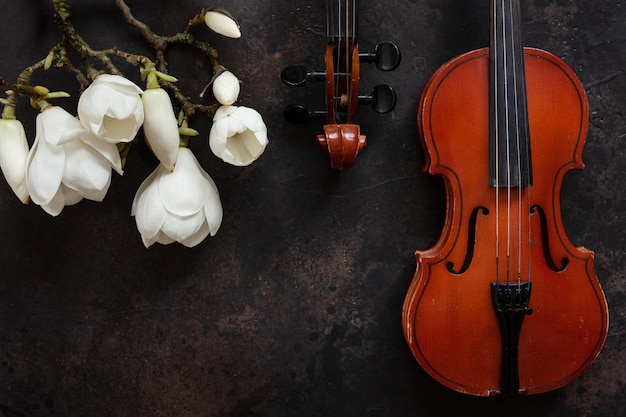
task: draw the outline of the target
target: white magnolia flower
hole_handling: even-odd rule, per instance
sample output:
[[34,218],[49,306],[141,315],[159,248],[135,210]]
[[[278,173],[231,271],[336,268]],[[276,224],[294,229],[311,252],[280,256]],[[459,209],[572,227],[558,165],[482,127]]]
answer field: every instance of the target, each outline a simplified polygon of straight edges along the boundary
[[205,23],[210,29],[221,35],[232,38],[239,38],[241,34],[239,26],[233,17],[229,13],[222,9],[213,9],[206,12],[205,17]]
[[0,122],[0,167],[8,183],[18,198],[25,204],[29,202],[29,195],[26,182],[26,163],[29,150],[24,128],[20,121],[13,119],[2,119]]
[[238,79],[231,71],[224,71],[218,75],[213,82],[212,89],[214,95],[218,102],[223,105],[232,105],[237,100],[240,90],[240,84]]
[[145,91],[142,97],[144,109],[144,131],[146,139],[152,151],[157,158],[169,171],[173,171],[176,164],[180,139],[177,120],[175,116],[171,100],[166,91],[161,88],[152,88]]
[[161,164],[141,185],[137,192],[132,205],[131,215],[135,217],[137,226],[145,246],[149,247],[156,242],[163,244],[178,242],[188,247],[196,246],[210,234],[212,236],[216,234],[221,224],[223,212],[217,187],[211,178],[201,167],[192,152],[186,148],[179,148],[178,162],[175,170],[171,172]]
[[241,106],[221,106],[214,115],[213,122],[209,135],[209,144],[212,152],[226,162],[236,166],[245,166],[250,164],[261,156],[268,144],[267,129],[260,114],[254,109]]
[[92,84],[80,96],[78,104],[78,116],[85,128],[91,131],[101,139],[110,143],[130,142],[136,135],[144,120],[144,111],[140,95],[142,91],[138,86],[125,78],[117,75],[102,74],[98,76]]
[[122,173],[120,157],[115,144],[101,141],[92,133],[86,131],[79,120],[60,107],[48,106],[38,115],[36,121],[36,138],[27,160],[27,183],[32,201],[41,206],[45,211],[54,216],[58,215],[66,205],[76,204],[84,198],[96,201],[102,201],[107,193],[111,180],[111,168],[113,167],[118,173]]

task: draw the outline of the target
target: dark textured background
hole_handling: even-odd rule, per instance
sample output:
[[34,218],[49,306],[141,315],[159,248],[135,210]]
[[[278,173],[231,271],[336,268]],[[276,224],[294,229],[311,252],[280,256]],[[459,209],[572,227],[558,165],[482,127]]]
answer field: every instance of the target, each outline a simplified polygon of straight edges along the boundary
[[[283,67],[294,63],[321,70],[325,43],[324,1],[266,0],[210,1],[128,0],[136,15],[162,34],[179,30],[200,7],[225,6],[239,18],[244,36],[238,40],[211,37],[221,54],[221,61],[244,81],[239,103],[257,108],[266,119],[271,141],[263,157],[247,169],[226,165],[211,154],[206,143],[209,121],[201,117],[193,123],[203,134],[190,146],[219,186],[226,217],[217,236],[190,250],[178,245],[143,247],[129,210],[136,188],[157,164],[142,145],[133,149],[123,178],[116,175],[104,203],[82,202],[53,219],[34,204],[23,208],[4,181],[0,181],[0,416],[40,416],[348,416],[620,416],[626,414],[624,388],[626,365],[625,249],[626,41],[626,5],[615,0],[522,0],[526,45],[543,48],[566,60],[585,85],[590,105],[590,129],[584,155],[587,169],[568,174],[562,191],[563,217],[570,240],[596,251],[596,270],[610,303],[611,321],[605,348],[588,372],[561,390],[530,397],[480,399],[457,394],[437,384],[421,370],[405,345],[400,324],[402,302],[415,267],[413,250],[429,248],[438,238],[443,223],[445,195],[442,182],[421,172],[424,157],[418,144],[415,118],[418,96],[429,75],[448,58],[488,44],[488,3],[483,1],[423,0],[361,1],[360,44],[364,51],[383,39],[398,42],[404,56],[398,71],[380,74],[372,65],[362,69],[362,87],[388,82],[399,92],[395,112],[380,116],[364,106],[358,114],[362,129],[369,137],[368,146],[350,171],[333,173],[323,152],[313,144],[322,123],[294,126],[282,121],[282,107],[298,101],[322,107],[322,84],[290,90],[278,78]],[[14,80],[20,69],[45,56],[58,35],[48,1],[4,1],[0,18],[0,75]],[[95,48],[114,44],[141,52],[142,41],[122,20],[111,0],[71,1],[79,30]],[[171,70],[186,91],[199,92],[207,80],[207,62],[184,47],[171,51]],[[54,70],[33,79],[54,89],[73,90],[75,98],[59,102],[74,112],[76,96],[71,77]],[[33,140],[34,114],[24,102],[17,111]]]

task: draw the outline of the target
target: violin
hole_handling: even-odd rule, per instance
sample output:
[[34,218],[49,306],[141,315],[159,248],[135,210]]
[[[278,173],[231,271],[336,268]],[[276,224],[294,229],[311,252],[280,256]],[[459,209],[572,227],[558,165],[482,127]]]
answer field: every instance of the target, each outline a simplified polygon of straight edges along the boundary
[[378,69],[385,71],[394,70],[400,64],[401,56],[399,48],[393,42],[380,42],[372,53],[359,53],[357,35],[358,8],[356,0],[326,0],[327,44],[325,51],[326,71],[309,71],[303,66],[288,66],[281,72],[281,79],[287,86],[302,87],[309,81],[325,80],[325,95],[326,111],[311,111],[304,105],[291,105],[284,109],[284,116],[287,121],[294,123],[304,123],[312,117],[325,117],[324,134],[317,135],[317,143],[330,154],[331,168],[339,170],[351,167],[360,151],[366,146],[366,136],[361,134],[359,125],[355,123],[358,104],[363,103],[370,104],[376,113],[388,113],[395,107],[396,99],[395,91],[388,85],[376,85],[368,95],[359,95],[360,69],[360,62],[375,63]]
[[441,66],[428,81],[419,99],[418,128],[426,159],[424,171],[443,177],[447,194],[447,208],[442,235],[431,249],[415,252],[417,267],[403,305],[402,322],[406,343],[422,368],[435,380],[456,391],[477,396],[535,394],[559,388],[582,374],[598,356],[608,333],[608,305],[595,272],[593,251],[573,245],[566,235],[561,217],[560,194],[563,177],[570,170],[584,168],[581,157],[588,126],[588,104],[582,84],[564,62],[546,51],[521,46],[520,0],[491,0],[490,46],[460,55]]

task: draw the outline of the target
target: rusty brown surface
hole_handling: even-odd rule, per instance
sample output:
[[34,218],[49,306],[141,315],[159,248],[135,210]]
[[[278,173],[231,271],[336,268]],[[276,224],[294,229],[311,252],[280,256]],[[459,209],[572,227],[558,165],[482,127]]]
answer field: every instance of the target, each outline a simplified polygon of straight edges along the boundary
[[[129,209],[136,189],[156,164],[144,147],[133,148],[124,177],[115,176],[108,196],[101,205],[85,201],[52,219],[34,204],[23,208],[4,181],[0,181],[0,415],[9,416],[386,416],[617,416],[626,413],[623,391],[626,366],[625,248],[626,96],[626,11],[615,0],[523,1],[525,44],[545,49],[566,60],[584,84],[591,108],[590,129],[584,154],[586,170],[567,175],[562,196],[563,215],[570,240],[596,251],[596,270],[609,301],[611,323],[606,345],[589,371],[563,389],[537,396],[505,399],[479,399],[450,392],[428,377],[419,367],[404,342],[400,322],[402,303],[415,267],[413,250],[430,248],[439,236],[444,217],[445,194],[441,180],[421,173],[424,157],[418,143],[415,116],[419,94],[429,75],[447,59],[487,44],[488,6],[480,1],[425,0],[361,2],[360,47],[368,50],[381,40],[397,41],[404,58],[398,70],[384,74],[371,67],[362,68],[362,87],[389,82],[398,92],[398,105],[392,113],[380,116],[364,106],[357,117],[369,142],[351,169],[341,173],[329,170],[328,157],[314,142],[323,125],[314,120],[303,126],[288,125],[282,118],[283,107],[297,101],[323,107],[323,84],[292,90],[281,83],[279,75],[284,66],[299,63],[313,69],[323,68],[325,22],[323,1],[270,0],[128,2],[137,16],[164,34],[184,26],[194,12],[204,6],[224,6],[239,18],[244,36],[238,41],[214,38],[223,62],[243,80],[240,104],[258,108],[267,123],[271,142],[263,156],[248,168],[229,167],[211,154],[205,141],[209,122],[199,117],[194,126],[205,135],[190,145],[219,188],[226,215],[217,236],[190,250],[176,245],[144,248]],[[6,4],[0,17],[0,74],[11,80],[21,69],[44,56],[59,34],[49,20],[50,4],[31,0]],[[116,42],[129,48],[141,47],[141,40],[123,22],[111,0],[72,1],[79,28],[97,48]],[[199,93],[207,82],[206,61],[180,47],[171,52],[173,71],[182,87]],[[52,87],[73,85],[69,76],[51,72],[37,80]],[[32,142],[34,135],[33,113],[25,106],[18,108]]]

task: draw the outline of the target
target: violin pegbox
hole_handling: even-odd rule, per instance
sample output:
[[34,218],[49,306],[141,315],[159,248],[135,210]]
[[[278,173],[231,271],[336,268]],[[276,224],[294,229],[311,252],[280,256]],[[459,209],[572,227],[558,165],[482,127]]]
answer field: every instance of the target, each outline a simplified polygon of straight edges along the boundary
[[360,127],[355,121],[356,104],[369,104],[375,112],[382,114],[392,111],[396,103],[396,93],[390,85],[376,85],[366,94],[358,94],[358,84],[360,77],[360,63],[373,63],[380,71],[393,71],[400,65],[401,54],[397,45],[392,42],[382,42],[377,44],[373,52],[359,52],[355,41],[350,44],[350,50],[343,50],[345,41],[328,42],[325,71],[310,71],[302,65],[287,66],[281,73],[281,79],[285,85],[292,87],[302,87],[311,82],[326,81],[326,110],[310,110],[305,104],[291,104],[284,109],[283,116],[289,123],[304,123],[313,118],[326,118],[328,123],[324,125],[324,135],[317,135],[317,143],[330,154],[331,168],[340,170],[351,167],[360,151],[366,146],[366,136],[360,133]]

